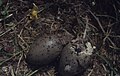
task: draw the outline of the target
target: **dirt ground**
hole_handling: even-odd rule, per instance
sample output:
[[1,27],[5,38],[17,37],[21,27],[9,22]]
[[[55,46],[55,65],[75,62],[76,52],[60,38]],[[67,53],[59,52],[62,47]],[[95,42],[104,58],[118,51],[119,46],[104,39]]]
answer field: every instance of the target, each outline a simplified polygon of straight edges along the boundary
[[[57,71],[53,65],[49,70],[47,66],[38,70],[34,70],[34,71],[30,69],[25,61],[26,55],[26,54],[29,50],[30,46],[35,40],[35,38],[40,36],[44,34],[44,33],[48,34],[48,33],[57,31],[63,29],[67,31],[70,34],[76,37],[78,35],[83,35],[83,34],[86,29],[86,25],[90,27],[89,33],[88,37],[91,43],[96,47],[94,55],[94,57],[91,62],[92,64],[84,73],[82,76],[120,76],[120,1],[118,0],[0,0],[0,76],[57,76]],[[47,71],[45,70],[43,69],[47,69]],[[32,4],[34,3],[35,5]],[[77,75],[80,76],[82,75]]]

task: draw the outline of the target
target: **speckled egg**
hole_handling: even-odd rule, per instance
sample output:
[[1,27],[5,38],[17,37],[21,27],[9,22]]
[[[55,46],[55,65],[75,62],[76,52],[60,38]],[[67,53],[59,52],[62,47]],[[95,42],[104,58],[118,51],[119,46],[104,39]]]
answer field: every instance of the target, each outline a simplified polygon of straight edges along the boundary
[[62,52],[60,60],[59,68],[59,72],[60,76],[77,76],[75,75],[82,76],[79,74],[82,74],[85,69],[86,69],[89,64],[90,58],[91,58],[91,54],[86,53],[84,53],[88,51],[85,47],[85,46],[81,44],[81,45],[80,49],[77,49],[74,47],[73,46],[70,42],[69,44],[65,46]]
[[29,65],[36,66],[41,66],[46,65],[50,63],[56,59],[56,58],[60,53],[63,47],[60,40],[59,39],[56,35],[45,35],[41,37],[40,37],[32,44],[28,53],[26,56],[26,61]]

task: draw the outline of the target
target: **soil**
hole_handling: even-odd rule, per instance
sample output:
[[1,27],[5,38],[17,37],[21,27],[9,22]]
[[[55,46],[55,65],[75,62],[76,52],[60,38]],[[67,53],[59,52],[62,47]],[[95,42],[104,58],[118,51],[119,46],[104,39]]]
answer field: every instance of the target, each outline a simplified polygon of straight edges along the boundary
[[[114,0],[0,0],[0,76],[57,76],[58,72],[55,66],[48,67],[48,66],[43,67],[38,70],[32,70],[25,61],[26,55],[26,54],[29,50],[30,46],[35,40],[36,38],[41,36],[45,34],[48,34],[52,32],[57,32],[60,30],[68,31],[66,32],[76,38],[79,36],[83,36],[85,33],[85,29],[88,32],[87,37],[91,43],[95,48],[94,57],[91,61],[91,64],[89,68],[85,71],[83,75],[77,75],[80,76],[120,76],[120,25],[119,20],[120,22],[120,1]],[[31,18],[32,14],[30,13],[34,10],[38,12],[37,17],[38,15],[38,18],[34,17],[35,18]],[[33,9],[34,7],[33,2],[37,7],[39,9]],[[86,26],[90,26],[87,29]]]

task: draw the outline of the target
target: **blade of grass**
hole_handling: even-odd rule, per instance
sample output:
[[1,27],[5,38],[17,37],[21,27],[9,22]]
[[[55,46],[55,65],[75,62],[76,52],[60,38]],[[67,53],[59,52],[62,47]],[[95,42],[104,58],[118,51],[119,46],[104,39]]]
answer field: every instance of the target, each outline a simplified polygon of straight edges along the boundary
[[97,54],[97,56],[101,58],[101,59],[105,61],[106,65],[107,63],[108,65],[112,71],[116,74],[118,74],[116,71],[107,59],[101,55]]
[[1,37],[9,32],[18,25],[26,18],[26,16],[22,19],[15,25],[6,31],[4,33],[0,34],[0,38]]
[[0,66],[4,64],[6,62],[10,60],[21,53],[23,52],[21,51],[17,53],[13,56],[7,59],[0,63]]
[[32,76],[39,71],[38,69],[36,70],[31,73],[25,76]]
[[11,68],[11,76],[15,76],[15,74],[12,66]]
[[0,0],[0,6],[1,6],[3,2],[1,1],[3,0]]

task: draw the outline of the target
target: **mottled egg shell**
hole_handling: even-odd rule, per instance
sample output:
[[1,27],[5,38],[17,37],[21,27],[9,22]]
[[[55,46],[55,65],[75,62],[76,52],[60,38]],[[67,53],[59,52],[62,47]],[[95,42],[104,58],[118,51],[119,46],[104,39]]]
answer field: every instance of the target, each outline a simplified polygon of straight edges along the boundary
[[39,38],[32,44],[28,53],[26,56],[26,61],[29,65],[36,66],[41,66],[46,65],[50,63],[55,60],[58,55],[59,55],[61,51],[63,46],[62,45],[59,39],[56,35],[46,35],[48,36],[43,36]]
[[[78,55],[77,53],[70,43],[69,44],[65,46],[62,52],[60,60],[59,68],[59,72],[60,76],[74,76],[78,74],[82,74],[85,69],[88,65],[89,64],[90,56],[89,56],[85,54],[80,54]],[[81,50],[83,50],[82,48]]]
[[76,56],[73,51],[75,50],[71,48],[70,49],[70,44],[66,45],[68,46],[65,46],[62,52],[60,60],[59,68],[59,72],[60,76],[74,76],[74,74],[76,74],[78,66],[78,64],[76,60]]

